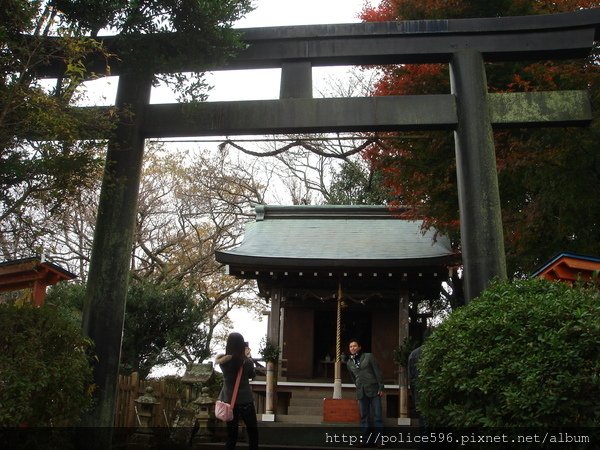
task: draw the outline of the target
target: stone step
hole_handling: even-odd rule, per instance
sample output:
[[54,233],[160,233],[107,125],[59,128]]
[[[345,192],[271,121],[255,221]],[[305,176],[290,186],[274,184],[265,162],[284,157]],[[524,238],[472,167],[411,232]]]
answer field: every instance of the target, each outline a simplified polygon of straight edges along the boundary
[[295,390],[292,395],[292,397],[309,398],[319,398],[332,397],[333,393],[333,388],[329,389],[311,390],[308,389],[304,390]]
[[307,414],[301,415],[303,414],[293,415],[276,415],[276,421],[281,423],[300,424],[322,424],[322,413],[318,414]]
[[300,397],[292,396],[289,405],[292,406],[321,406],[323,403],[323,398],[311,397]]
[[[340,436],[360,437],[360,427],[358,423],[324,423],[321,415],[288,415],[276,414],[274,422],[268,421],[264,422],[259,420],[259,446],[261,450],[337,450],[343,449],[355,450],[357,446],[339,441]],[[207,436],[198,435],[191,446],[185,447],[153,447],[162,450],[225,450],[226,428],[224,424],[220,424],[219,431]],[[399,434],[399,432],[417,434],[421,432],[420,427],[396,426],[396,419],[384,419],[385,430],[390,436]],[[248,447],[246,428],[241,427],[237,448],[244,449]],[[388,448],[398,448],[414,450],[414,444],[388,445]],[[113,450],[122,450],[120,448],[113,447]],[[144,448],[139,450],[148,450],[149,446]],[[131,450],[135,450],[132,446]]]
[[[345,449],[352,450],[356,449],[356,444],[349,445],[349,436],[358,439],[360,435],[360,427],[356,424],[323,424],[321,416],[295,416],[288,422],[289,416],[278,415],[275,422],[259,423],[259,445],[262,450],[273,449],[281,450],[285,449],[306,450],[326,450]],[[220,450],[225,448],[223,442],[225,435],[220,436],[220,442],[203,443],[196,439],[190,450]],[[241,430],[237,447],[242,449],[247,448],[247,431]],[[408,444],[388,445],[389,448],[414,449],[414,445]],[[407,427],[401,430],[407,433],[418,433],[420,429]],[[389,433],[399,433],[396,429],[390,428]],[[183,450],[175,447],[171,450]],[[297,422],[300,417],[301,422]],[[344,441],[342,435],[346,437]]]
[[[304,390],[294,391],[291,398],[316,398],[320,399],[333,397],[333,389],[329,390]],[[342,398],[356,398],[355,390],[342,390]]]
[[316,406],[288,406],[288,415],[295,415],[293,416],[302,415],[322,415],[323,409],[322,405]]

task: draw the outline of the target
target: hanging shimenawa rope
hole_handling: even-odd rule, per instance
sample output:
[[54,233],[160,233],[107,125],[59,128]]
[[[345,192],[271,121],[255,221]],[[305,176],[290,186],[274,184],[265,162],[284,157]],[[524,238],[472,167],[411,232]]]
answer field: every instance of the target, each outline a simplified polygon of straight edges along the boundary
[[347,151],[339,153],[329,152],[323,150],[303,140],[296,140],[280,148],[270,151],[261,152],[253,151],[243,147],[232,140],[227,140],[218,145],[219,150],[223,151],[229,146],[241,151],[246,154],[258,157],[264,157],[275,156],[295,147],[301,147],[311,152],[324,157],[330,157],[344,159],[363,150],[369,146],[374,144],[385,148],[380,139],[378,138],[367,138],[364,143],[357,147]]
[[341,315],[342,293],[341,282],[339,282],[338,287],[337,305],[336,328],[336,364],[339,364],[341,360]]

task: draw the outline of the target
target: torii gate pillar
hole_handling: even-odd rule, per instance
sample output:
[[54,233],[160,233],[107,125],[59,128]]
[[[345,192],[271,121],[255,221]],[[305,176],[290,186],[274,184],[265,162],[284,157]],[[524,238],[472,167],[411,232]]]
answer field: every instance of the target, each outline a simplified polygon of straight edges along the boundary
[[152,74],[129,73],[121,76],[119,80],[116,103],[119,109],[120,119],[113,138],[109,142],[98,210],[98,214],[83,313],[83,330],[95,343],[94,350],[99,359],[94,365],[94,378],[96,385],[95,398],[98,404],[83,418],[83,423],[95,436],[89,440],[93,448],[110,448],[115,411],[118,375],[129,273],[144,150],[144,139],[140,131],[144,107],[150,101]]
[[456,98],[458,122],[454,132],[460,217],[461,249],[465,278],[464,284],[465,298],[469,300],[479,295],[493,278],[506,279],[507,275],[499,191],[491,116],[488,102],[487,81],[483,58],[480,52],[473,50],[465,50],[453,54],[450,64],[451,88]]

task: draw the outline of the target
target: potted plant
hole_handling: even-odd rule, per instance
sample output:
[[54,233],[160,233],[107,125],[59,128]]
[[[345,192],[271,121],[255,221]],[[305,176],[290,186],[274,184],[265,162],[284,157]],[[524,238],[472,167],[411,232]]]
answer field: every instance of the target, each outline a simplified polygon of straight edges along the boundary
[[260,348],[259,352],[263,360],[268,363],[270,362],[272,363],[278,361],[280,352],[280,348],[265,337],[262,339]]
[[403,344],[397,347],[393,351],[393,362],[402,368],[406,368],[408,363],[408,358],[410,354],[414,349],[418,347],[418,342],[411,337],[404,338]]

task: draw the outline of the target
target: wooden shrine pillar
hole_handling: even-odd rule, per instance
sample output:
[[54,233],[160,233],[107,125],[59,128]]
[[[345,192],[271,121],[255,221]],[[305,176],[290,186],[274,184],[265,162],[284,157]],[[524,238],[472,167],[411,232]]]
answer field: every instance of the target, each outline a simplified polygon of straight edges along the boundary
[[[277,387],[278,369],[280,361],[273,363],[267,363],[267,377],[265,389],[265,413],[262,418],[263,421],[274,421],[277,407]],[[267,335],[267,340],[281,349],[282,347],[280,340],[281,328],[281,306],[282,288],[272,288],[270,300],[271,304],[271,311],[269,319]]]
[[[399,410],[398,425],[410,425],[408,394],[408,382],[406,370],[405,366],[399,365],[398,381],[399,389]],[[401,291],[399,299],[398,332],[398,345],[401,346],[405,344],[409,336],[409,296],[408,291]]]
[[281,306],[282,288],[272,288],[271,291],[270,302],[271,306],[267,334],[267,339],[272,343],[281,347],[280,339],[281,331]]

